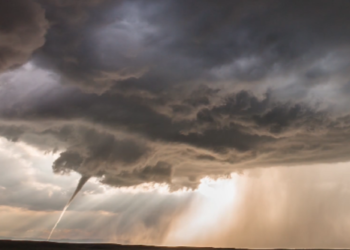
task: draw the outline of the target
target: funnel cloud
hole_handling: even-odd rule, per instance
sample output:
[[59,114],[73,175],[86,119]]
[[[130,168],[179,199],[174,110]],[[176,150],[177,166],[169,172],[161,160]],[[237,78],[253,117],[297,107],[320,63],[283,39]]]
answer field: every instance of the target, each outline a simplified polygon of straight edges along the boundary
[[[268,247],[294,247],[293,242],[272,238],[270,242],[250,236],[260,231],[246,219],[258,216],[253,208],[270,199],[269,195],[256,196],[254,188],[239,192],[240,188],[268,181],[269,171],[288,171],[295,168],[308,189],[312,181],[302,176],[318,179],[321,174],[320,166],[334,167],[350,162],[350,76],[349,72],[350,60],[350,2],[345,0],[311,0],[307,1],[277,0],[234,0],[210,1],[202,0],[130,1],[94,0],[18,0],[0,2],[0,58],[0,143],[7,146],[0,150],[1,160],[27,169],[21,181],[19,167],[6,167],[0,189],[7,193],[0,196],[0,202],[5,206],[48,212],[55,218],[63,203],[67,204],[51,232],[50,237],[62,217],[83,210],[84,198],[117,195],[120,207],[111,201],[106,208],[96,209],[115,234],[100,237],[125,243],[166,244],[180,242],[212,245],[222,241],[241,246]],[[308,200],[299,189],[297,180],[281,194],[285,202],[276,209],[264,204],[261,209],[274,211],[257,220],[262,226],[283,231],[283,239],[295,237],[295,246],[336,247],[338,242],[348,246],[342,235],[349,228],[346,223],[332,217],[341,226],[335,238],[317,242],[304,235],[305,239],[295,233],[293,223],[280,217],[295,213],[295,218],[304,218],[309,212],[332,200],[329,213],[346,215],[339,200],[345,199],[348,185],[336,183],[337,178],[327,181],[321,178],[320,186],[309,192],[317,198],[308,206],[294,207],[293,199]],[[248,207],[238,209],[242,215],[239,226],[228,225],[225,232],[247,235],[242,241],[230,241],[229,236],[208,238],[203,234],[188,236],[182,234],[183,220],[196,221],[191,209],[205,213],[200,196],[210,200],[211,184],[221,191],[214,197],[229,195],[220,187],[204,181],[209,179],[225,186],[223,180],[239,174],[237,182],[237,199],[247,200]],[[18,190],[34,190],[43,195],[30,201]],[[85,228],[76,226],[75,233],[85,239],[95,235]],[[82,177],[72,196],[66,203],[71,180]],[[342,195],[333,200],[327,198],[333,188],[341,190]],[[68,240],[73,233],[58,230],[56,236]],[[321,210],[311,221],[317,225],[323,221]],[[247,173],[258,176],[264,171],[262,179],[246,178]],[[139,204],[144,204],[144,212],[138,210]],[[83,195],[76,196],[85,184]],[[221,206],[239,206],[234,202],[227,204]],[[128,204],[136,206],[127,213]],[[67,209],[73,199],[80,201],[73,204]],[[39,238],[47,238],[49,230]],[[272,198],[272,204],[281,204]],[[231,216],[233,210],[224,210]],[[326,231],[317,231],[320,236]]]
[[88,181],[90,177],[84,176],[82,176],[79,181],[75,191],[74,192],[72,196],[67,203],[63,209],[60,216],[52,229],[48,237],[48,239],[49,241],[51,237],[58,224],[62,218],[64,214],[75,197],[79,192],[87,181]]

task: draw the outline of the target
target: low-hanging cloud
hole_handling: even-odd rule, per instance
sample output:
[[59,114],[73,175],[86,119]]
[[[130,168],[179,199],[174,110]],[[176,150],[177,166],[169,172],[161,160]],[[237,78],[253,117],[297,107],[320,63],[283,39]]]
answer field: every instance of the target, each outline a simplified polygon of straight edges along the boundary
[[[26,15],[7,27],[9,36],[20,36],[17,27],[32,27],[30,47],[22,59],[14,63],[8,58],[3,70],[22,64],[30,57],[31,62],[1,77],[0,134],[11,141],[24,141],[46,152],[59,152],[59,156],[53,165],[54,172],[63,174],[75,171],[83,175],[98,177],[104,183],[117,187],[135,185],[145,182],[167,183],[174,189],[185,187],[195,188],[204,176],[218,177],[245,168],[260,166],[308,164],[348,161],[349,115],[347,93],[350,78],[347,71],[350,35],[346,24],[349,20],[348,1],[310,1],[306,3],[286,1],[223,1],[219,4],[211,1],[110,1],[106,0],[76,1],[18,1]],[[14,76],[21,75],[38,76],[35,84],[24,78]],[[19,86],[27,84],[37,87],[24,89]],[[13,20],[12,15],[1,17]],[[10,3],[2,4],[11,7]]]

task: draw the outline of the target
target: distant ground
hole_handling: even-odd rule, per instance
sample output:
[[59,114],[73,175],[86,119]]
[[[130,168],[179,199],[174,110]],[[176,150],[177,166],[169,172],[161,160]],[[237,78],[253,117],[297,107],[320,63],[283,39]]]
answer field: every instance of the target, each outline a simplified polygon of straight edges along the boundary
[[[85,244],[77,243],[57,243],[53,242],[27,241],[18,241],[4,240],[0,240],[0,250],[44,250],[58,250],[62,249],[75,250],[119,250],[177,250],[175,249],[184,250],[213,250],[213,248],[201,248],[179,247],[161,247],[147,246],[129,245],[107,244],[93,244],[89,243]],[[222,248],[219,250],[230,250],[226,249]]]
[[[0,250],[46,250],[58,250],[62,249],[75,250],[215,250],[215,248],[208,248],[210,247],[203,248],[181,247],[159,247],[153,246],[131,245],[105,244],[81,243],[61,243],[42,241],[20,241],[4,240],[0,240]],[[230,248],[217,248],[223,250],[242,250],[244,249]],[[336,250],[342,250],[341,248]]]

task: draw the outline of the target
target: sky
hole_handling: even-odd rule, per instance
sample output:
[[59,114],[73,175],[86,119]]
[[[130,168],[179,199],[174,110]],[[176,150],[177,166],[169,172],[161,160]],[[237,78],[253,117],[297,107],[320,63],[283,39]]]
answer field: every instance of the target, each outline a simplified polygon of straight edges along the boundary
[[[52,231],[51,241],[106,242],[131,244],[269,248],[274,247],[318,247],[329,248],[350,247],[348,233],[350,229],[350,97],[350,2],[346,0],[221,0],[217,1],[197,0],[0,0],[0,238],[46,240]],[[68,208],[56,228],[52,230],[66,204]],[[77,188],[79,180],[88,180],[81,188]]]

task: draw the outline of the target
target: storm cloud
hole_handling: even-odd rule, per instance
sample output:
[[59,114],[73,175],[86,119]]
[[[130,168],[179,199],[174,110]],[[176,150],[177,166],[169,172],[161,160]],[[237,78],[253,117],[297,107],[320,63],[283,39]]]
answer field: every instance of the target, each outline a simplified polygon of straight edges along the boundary
[[0,104],[0,134],[9,140],[26,142],[46,152],[59,152],[59,156],[53,164],[53,172],[63,174],[74,171],[84,175],[97,177],[102,182],[116,187],[137,185],[148,182],[166,183],[174,190],[185,187],[196,188],[201,178],[208,176],[215,178],[247,168],[263,166],[310,164],[343,162],[350,160],[349,143],[349,101],[347,97],[350,79],[348,72],[350,32],[349,27],[349,1],[219,1],[92,1],[52,1],[19,1],[3,4],[8,8],[20,8],[24,13],[20,19],[7,12],[2,29],[11,38],[23,34],[18,30],[31,29],[26,47],[13,42],[6,44],[6,51],[17,51],[15,45],[26,49],[16,56],[4,53],[1,71],[11,69],[1,75]]
[[[0,2],[0,207],[3,222],[0,226],[0,236],[13,237],[46,238],[52,230],[54,239],[94,240],[133,244],[150,244],[269,248],[284,247],[348,247],[348,211],[350,144],[350,58],[350,2],[346,0],[222,0],[218,1],[196,0],[5,0]],[[55,218],[68,200],[71,204],[64,217]]]
[[31,1],[16,0],[14,1],[2,1],[0,4],[0,34],[1,38],[0,45],[0,72],[4,72],[6,70],[17,67],[28,61],[33,52],[45,44],[45,35],[48,28],[48,22],[45,18],[44,10],[38,3]]

